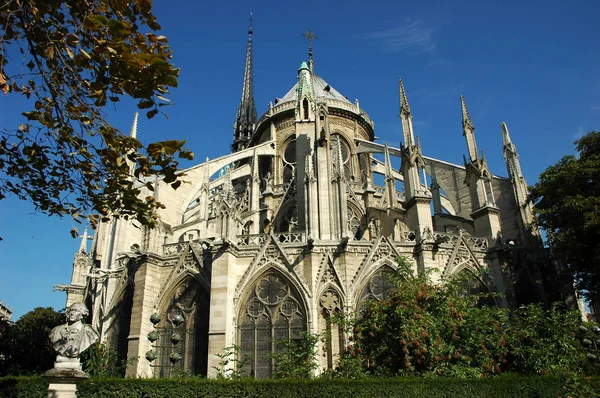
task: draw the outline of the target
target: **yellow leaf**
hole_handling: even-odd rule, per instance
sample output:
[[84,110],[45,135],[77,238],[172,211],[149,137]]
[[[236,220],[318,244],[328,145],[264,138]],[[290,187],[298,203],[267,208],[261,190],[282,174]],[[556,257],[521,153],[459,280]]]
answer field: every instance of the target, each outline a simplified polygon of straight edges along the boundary
[[72,51],[69,47],[66,47],[66,51],[67,53],[70,58],[74,58],[74,55]]

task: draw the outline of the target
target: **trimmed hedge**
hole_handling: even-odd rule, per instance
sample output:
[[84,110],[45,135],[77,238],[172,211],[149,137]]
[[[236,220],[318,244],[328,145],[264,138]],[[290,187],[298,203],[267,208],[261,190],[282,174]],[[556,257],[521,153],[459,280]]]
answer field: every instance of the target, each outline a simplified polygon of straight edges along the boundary
[[[553,376],[522,377],[516,376],[504,376],[496,378],[478,380],[470,379],[424,378],[420,379],[410,378],[351,380],[325,379],[307,380],[259,380],[249,379],[237,381],[197,379],[193,378],[173,379],[93,379],[78,384],[78,398],[158,398],[173,397],[180,398],[197,397],[216,398],[261,397],[270,396],[278,398],[321,397],[339,397],[373,398],[377,397],[448,398],[452,397],[469,398],[492,397],[505,398],[516,397],[554,398],[563,395],[577,396],[575,391],[570,391],[572,386],[566,386],[567,379]],[[28,398],[47,397],[47,383],[40,377],[8,377],[0,379],[0,397],[15,398]],[[600,396],[600,378],[592,378],[592,384],[597,396]]]

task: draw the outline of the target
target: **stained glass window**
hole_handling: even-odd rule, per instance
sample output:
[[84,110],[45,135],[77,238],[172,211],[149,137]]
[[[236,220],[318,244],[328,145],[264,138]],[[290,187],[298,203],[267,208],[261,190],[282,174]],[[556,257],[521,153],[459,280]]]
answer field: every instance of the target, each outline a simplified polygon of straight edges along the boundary
[[240,369],[243,374],[262,378],[271,376],[274,364],[271,356],[277,349],[278,341],[289,339],[295,340],[302,338],[302,332],[306,331],[306,314],[297,291],[284,277],[275,271],[271,271],[258,280],[241,311],[239,327],[241,355],[240,362],[244,368]]

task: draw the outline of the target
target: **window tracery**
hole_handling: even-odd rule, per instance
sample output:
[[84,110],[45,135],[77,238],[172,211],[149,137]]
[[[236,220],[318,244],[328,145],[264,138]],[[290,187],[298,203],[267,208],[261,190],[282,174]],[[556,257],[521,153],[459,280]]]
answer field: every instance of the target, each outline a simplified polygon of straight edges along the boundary
[[357,212],[357,211],[353,209],[349,204],[347,210],[347,229],[352,233],[353,237],[357,240],[361,239],[362,235],[361,222],[361,218]]
[[240,369],[248,375],[259,377],[270,377],[273,369],[272,355],[277,349],[277,341],[289,339],[293,340],[301,338],[302,332],[306,331],[306,312],[302,304],[298,293],[285,278],[272,270],[256,282],[246,303],[241,309],[239,328],[241,355],[241,361],[249,364],[249,369]]
[[358,309],[360,310],[368,300],[375,300],[380,301],[389,298],[390,293],[394,287],[392,279],[393,270],[387,267],[383,267],[372,275],[362,291],[358,303]]
[[[352,162],[351,151],[345,139],[341,134],[337,133],[332,135],[331,144],[331,152],[332,158],[337,155],[337,147],[339,142],[341,150],[343,169],[344,167],[344,175],[347,181],[353,181],[354,179],[352,168]],[[338,163],[336,161],[334,164]]]

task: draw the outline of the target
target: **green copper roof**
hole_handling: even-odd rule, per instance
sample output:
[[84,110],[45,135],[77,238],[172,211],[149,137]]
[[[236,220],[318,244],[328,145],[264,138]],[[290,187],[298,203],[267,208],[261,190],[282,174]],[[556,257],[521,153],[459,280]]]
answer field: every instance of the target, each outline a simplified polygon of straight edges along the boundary
[[310,70],[307,63],[304,61],[303,61],[300,66],[299,71],[303,69]]

